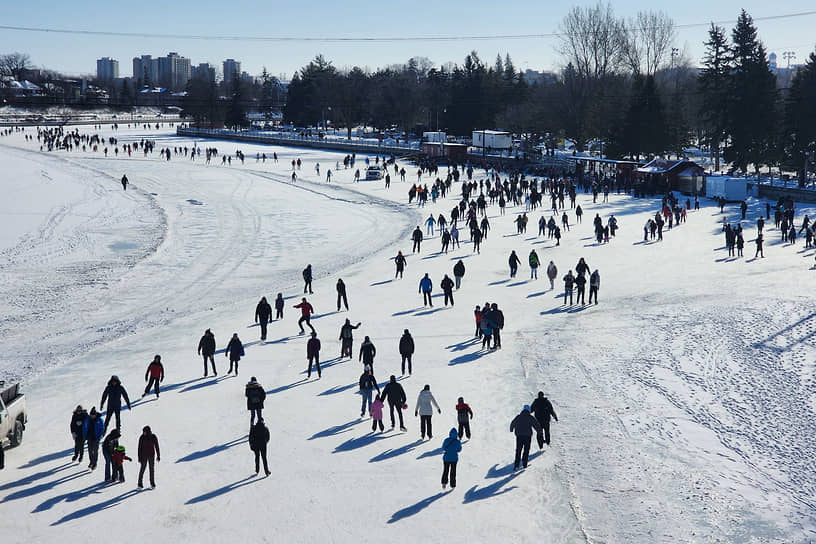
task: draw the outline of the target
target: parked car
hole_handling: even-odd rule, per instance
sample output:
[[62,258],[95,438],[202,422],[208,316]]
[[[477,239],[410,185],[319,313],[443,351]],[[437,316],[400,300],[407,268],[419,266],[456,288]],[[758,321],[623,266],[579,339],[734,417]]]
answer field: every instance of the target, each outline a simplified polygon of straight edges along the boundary
[[366,181],[370,181],[383,179],[384,175],[383,170],[380,166],[376,165],[372,165],[367,168],[366,173]]
[[[5,447],[7,444],[11,446],[18,446],[21,442],[27,421],[26,400],[24,394],[21,393],[19,383],[0,391],[0,447]],[[0,389],[5,384],[0,381]]]

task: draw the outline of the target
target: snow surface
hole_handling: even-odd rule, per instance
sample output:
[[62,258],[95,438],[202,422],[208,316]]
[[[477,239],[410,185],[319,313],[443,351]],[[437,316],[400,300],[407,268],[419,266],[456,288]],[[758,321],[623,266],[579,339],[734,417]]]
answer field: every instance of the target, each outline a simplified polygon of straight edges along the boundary
[[[750,200],[744,258],[727,258],[720,229],[722,214],[707,202],[660,243],[642,244],[642,226],[660,202],[614,195],[604,204],[579,194],[585,220],[563,236],[561,248],[536,234],[539,212],[532,212],[527,235],[516,235],[513,220],[524,208],[489,209],[492,229],[477,256],[462,232],[463,248],[440,255],[438,234],[425,242],[420,256],[410,255],[409,232],[431,212],[449,214],[457,196],[420,208],[407,205],[407,189],[416,176],[406,163],[409,183],[353,182],[353,169],[335,171],[330,185],[323,176],[343,154],[229,142],[198,142],[225,152],[244,151],[247,164],[158,159],[158,147],[191,144],[169,132],[104,129],[123,143],[144,137],[158,139],[156,154],[110,158],[88,151],[42,153],[19,133],[0,138],[3,185],[0,284],[2,308],[0,378],[24,380],[30,420],[22,446],[6,451],[6,470],[0,472],[0,532],[20,542],[88,541],[115,527],[117,535],[160,541],[356,542],[380,539],[396,542],[809,542],[816,534],[816,490],[813,377],[816,321],[808,291],[814,251],[781,243],[777,229],[767,229],[765,259],[753,259],[753,225],[763,203]],[[123,414],[123,442],[134,455],[140,428],[151,424],[163,447],[155,490],[136,491],[136,462],[126,465],[127,483],[104,486],[101,473],[70,462],[69,416],[76,404],[97,405],[107,378],[119,374],[135,405]],[[337,360],[339,327],[345,318],[364,323],[355,335],[355,349],[367,334],[379,349],[374,370],[381,384],[400,370],[397,344],[403,329],[410,329],[417,343],[413,376],[401,379],[408,396],[407,433],[370,434],[370,420],[359,418],[359,361]],[[554,259],[562,276],[582,255],[602,276],[599,306],[565,308],[544,277],[529,282],[525,256],[535,247],[544,264]],[[527,471],[511,472],[514,441],[508,423],[539,389],[550,397],[558,414],[551,448],[535,452]],[[301,295],[300,271],[309,262],[315,267],[314,324],[323,343],[324,377],[305,381],[305,338],[297,335],[295,302]],[[254,476],[243,387],[252,374],[268,389],[264,415],[271,430],[269,479]],[[441,492],[441,442],[455,421],[454,403],[461,394],[474,410],[473,439],[463,443],[456,490]],[[233,331],[248,345],[238,378],[224,376],[226,359],[218,352],[219,377],[204,379],[195,347],[205,327],[214,330],[220,351]],[[454,308],[423,308],[416,285],[427,271],[437,285],[460,256],[468,268]],[[473,307],[496,301],[507,316],[501,351],[485,353],[473,341]],[[419,442],[418,419],[411,414],[417,394],[427,382],[441,405],[432,441]],[[284,321],[272,323],[264,345],[252,318],[259,297],[288,296]],[[145,367],[160,352],[167,374],[161,397],[139,399]],[[597,246],[591,237],[594,213],[615,214],[622,228],[610,244]],[[342,276],[348,288],[351,311],[336,313],[334,284]],[[394,280],[392,258],[400,248],[409,258],[404,280]],[[506,262],[512,248],[524,262],[517,278],[509,281]],[[297,185],[290,184],[290,160],[304,160]],[[254,153],[275,151],[281,162],[256,163]],[[132,184],[126,193],[117,182],[125,172]]]

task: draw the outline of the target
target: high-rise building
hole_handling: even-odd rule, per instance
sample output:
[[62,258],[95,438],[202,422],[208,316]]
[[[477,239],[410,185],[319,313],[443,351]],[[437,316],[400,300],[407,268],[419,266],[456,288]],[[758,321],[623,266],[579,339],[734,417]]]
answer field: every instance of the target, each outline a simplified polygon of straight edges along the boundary
[[241,70],[241,62],[233,59],[226,59],[223,63],[223,71],[224,83],[229,86],[234,78],[237,74],[240,78]]
[[108,57],[104,57],[97,60],[97,80],[110,82],[119,77],[119,61]]
[[207,81],[214,83],[216,78],[216,69],[208,63],[201,63],[196,67],[192,67],[192,71],[191,76],[194,79],[199,79]]
[[191,76],[191,63],[189,58],[179,56],[177,52],[171,52],[165,57],[158,58],[159,72],[159,81],[162,86],[174,90],[179,90],[185,87]]
[[133,58],[133,78],[137,81],[141,81],[143,85],[150,85],[152,86],[159,85],[159,64],[158,59],[153,59],[151,55],[141,55],[143,56]]

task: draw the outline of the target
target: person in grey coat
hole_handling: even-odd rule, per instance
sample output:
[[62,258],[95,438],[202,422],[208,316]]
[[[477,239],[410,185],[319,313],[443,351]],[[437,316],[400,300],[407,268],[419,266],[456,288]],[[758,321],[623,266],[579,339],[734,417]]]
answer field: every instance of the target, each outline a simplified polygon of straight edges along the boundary
[[529,405],[524,405],[522,411],[513,420],[510,425],[510,431],[515,433],[516,441],[515,457],[513,471],[518,470],[520,460],[525,468],[528,464],[529,452],[534,429],[537,434],[542,432],[541,426],[534,416],[530,413],[530,409]]

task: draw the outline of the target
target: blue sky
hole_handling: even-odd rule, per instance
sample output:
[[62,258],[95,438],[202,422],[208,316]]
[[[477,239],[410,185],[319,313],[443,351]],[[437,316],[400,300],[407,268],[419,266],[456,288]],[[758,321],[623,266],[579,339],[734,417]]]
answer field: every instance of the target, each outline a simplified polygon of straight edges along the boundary
[[[506,3],[492,1],[380,2],[311,0],[306,2],[269,2],[238,0],[220,2],[176,0],[172,1],[55,2],[42,0],[6,1],[0,24],[44,28],[214,36],[371,37],[457,36],[548,33],[557,31],[560,20],[573,5],[592,5],[596,2],[556,3],[526,0]],[[519,69],[554,70],[560,66],[560,56],[555,52],[556,38],[431,42],[415,41],[364,43],[261,42],[96,36],[31,32],[0,29],[0,54],[15,51],[28,53],[35,65],[72,74],[94,73],[96,59],[106,55],[120,60],[120,76],[131,76],[131,58],[141,54],[164,55],[173,50],[197,63],[210,62],[219,66],[226,57],[241,60],[243,69],[257,75],[265,65],[272,74],[289,76],[320,52],[339,67],[358,65],[371,68],[404,61],[413,56],[426,56],[435,63],[460,62],[473,48],[491,64],[497,53],[509,53]],[[662,9],[682,25],[727,20],[729,31],[743,6],[755,18],[814,10],[813,0],[789,0],[780,4],[750,0],[689,0],[673,3],[626,0],[613,3],[617,16],[633,16],[638,10]],[[770,52],[795,51],[798,63],[803,61],[816,45],[816,14],[794,18],[757,22],[760,37]],[[702,53],[706,27],[679,29],[677,44],[697,63]]]

